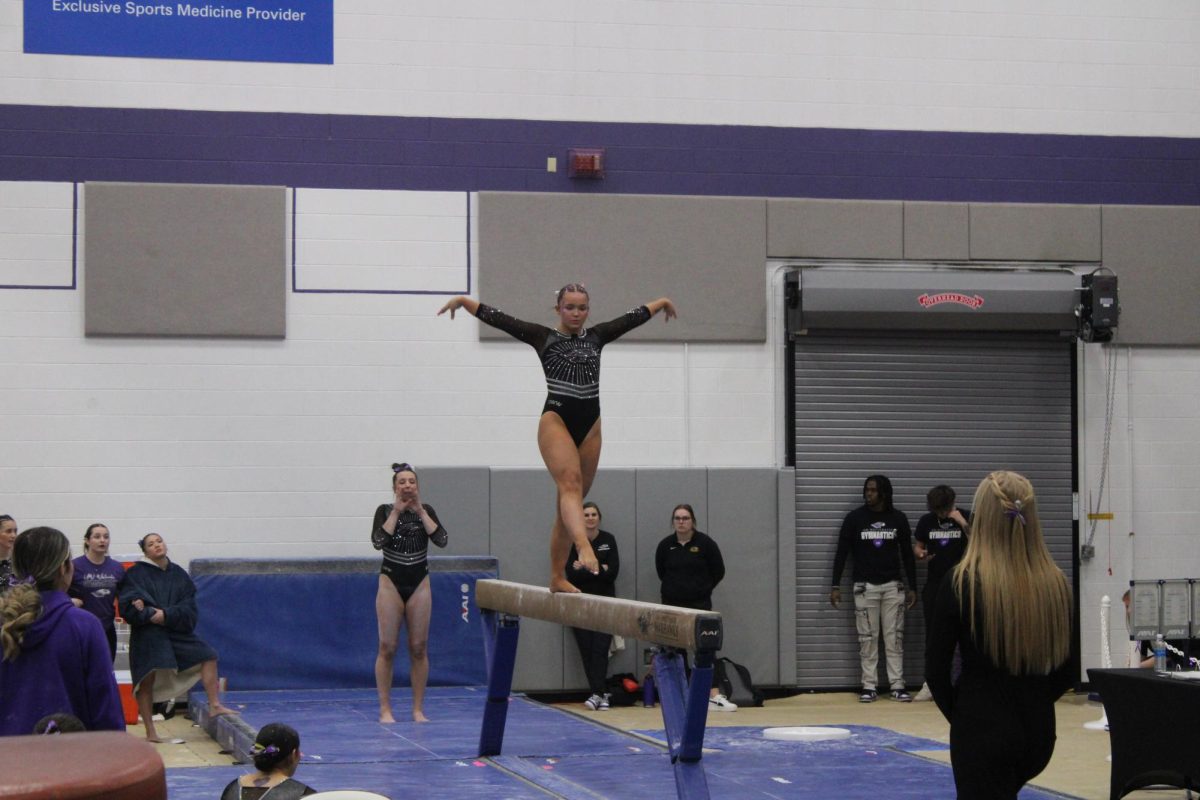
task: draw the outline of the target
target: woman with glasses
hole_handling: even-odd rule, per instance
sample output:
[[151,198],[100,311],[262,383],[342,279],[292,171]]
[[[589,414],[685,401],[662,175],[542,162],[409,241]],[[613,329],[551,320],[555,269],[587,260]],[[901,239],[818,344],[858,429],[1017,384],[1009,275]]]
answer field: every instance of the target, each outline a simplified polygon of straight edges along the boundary
[[[661,600],[663,604],[701,610],[712,610],[712,592],[725,576],[725,567],[721,552],[715,540],[695,528],[695,512],[689,504],[679,504],[673,509],[671,519],[673,531],[658,544],[655,556],[656,571],[661,582]],[[738,707],[721,694],[716,684],[718,676],[714,668],[714,685],[710,694],[710,709],[720,711],[736,711]]]
[[439,547],[447,546],[448,536],[432,507],[420,502],[418,475],[409,463],[392,464],[393,503],[379,505],[374,516],[371,537],[372,545],[383,553],[376,600],[379,636],[379,647],[375,664],[375,675],[380,708],[379,717],[380,723],[394,723],[390,699],[394,662],[401,624],[405,624],[410,662],[410,678],[413,696],[412,720],[421,723],[429,721],[423,712],[423,699],[429,672],[427,644],[432,604],[427,555],[429,540]]
[[438,315],[463,309],[480,320],[534,347],[540,357],[549,392],[539,421],[537,446],[557,488],[557,506],[550,547],[550,591],[555,592],[579,592],[566,576],[563,567],[573,543],[585,570],[598,575],[601,567],[586,534],[582,503],[593,481],[601,452],[601,434],[599,392],[601,348],[663,311],[666,321],[677,316],[673,301],[663,297],[636,308],[615,319],[589,328],[585,327],[590,311],[590,297],[584,284],[572,283],[562,287],[556,294],[557,326],[552,328],[514,318],[466,296],[454,297],[439,310]]

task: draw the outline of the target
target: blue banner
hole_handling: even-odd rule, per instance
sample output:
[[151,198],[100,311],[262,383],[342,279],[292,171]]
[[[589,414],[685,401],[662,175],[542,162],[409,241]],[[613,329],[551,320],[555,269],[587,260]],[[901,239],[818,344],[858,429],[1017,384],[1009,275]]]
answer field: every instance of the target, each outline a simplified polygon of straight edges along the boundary
[[238,1],[153,3],[145,0],[24,0],[24,52],[29,53],[130,57],[333,64],[333,0],[266,0],[256,3]]

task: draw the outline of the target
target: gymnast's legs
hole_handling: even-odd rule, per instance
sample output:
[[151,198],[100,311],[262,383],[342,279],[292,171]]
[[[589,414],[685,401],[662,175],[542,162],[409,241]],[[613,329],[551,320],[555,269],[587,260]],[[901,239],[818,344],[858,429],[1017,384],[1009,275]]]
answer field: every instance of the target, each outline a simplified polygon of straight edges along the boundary
[[[393,668],[401,623],[405,617],[405,604],[391,579],[386,575],[381,573],[378,577],[378,588],[376,602],[376,607],[378,622],[379,646],[375,666],[375,675],[379,704],[379,722],[384,723],[394,723],[390,700],[390,690],[393,677]],[[416,699],[414,690],[414,704]]]
[[413,694],[412,709],[412,717],[415,722],[427,722],[428,718],[423,714],[423,700],[429,672],[429,662],[427,650],[428,635],[431,615],[431,598],[430,579],[427,575],[410,597],[406,605],[405,614],[410,662],[410,680]]
[[598,465],[601,449],[601,423],[599,418],[577,448],[561,416],[552,411],[546,411],[540,418],[538,433],[539,450],[557,488],[557,508],[550,546],[550,592],[575,592],[579,591],[565,578],[565,563],[574,542],[581,562],[594,572],[598,571],[599,565],[586,534],[582,506],[583,498],[590,489]]

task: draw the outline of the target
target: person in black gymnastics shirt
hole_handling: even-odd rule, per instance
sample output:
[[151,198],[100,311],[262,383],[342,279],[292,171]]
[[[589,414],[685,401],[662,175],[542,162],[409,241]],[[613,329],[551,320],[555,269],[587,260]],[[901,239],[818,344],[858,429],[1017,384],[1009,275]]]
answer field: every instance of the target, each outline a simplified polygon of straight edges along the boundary
[[[864,482],[862,493],[865,504],[846,516],[841,527],[833,568],[830,604],[837,609],[841,599],[840,584],[847,557],[852,555],[856,628],[860,645],[861,683],[860,702],[872,702],[877,698],[878,644],[882,633],[892,700],[910,702],[903,675],[903,644],[904,610],[916,604],[915,563],[907,517],[893,506],[891,481],[884,475],[871,475]],[[902,580],[901,565],[908,582]]]
[[634,309],[613,320],[586,328],[591,299],[583,284],[567,284],[557,292],[555,309],[559,318],[556,328],[519,320],[466,296],[452,297],[438,312],[439,316],[449,310],[452,320],[456,311],[462,308],[482,321],[536,348],[547,382],[548,394],[538,426],[538,449],[557,487],[557,505],[550,546],[550,591],[577,592],[562,570],[572,543],[576,546],[580,562],[593,574],[599,573],[599,563],[587,537],[583,516],[582,501],[590,489],[600,457],[601,437],[599,395],[600,355],[603,347],[663,311],[666,321],[676,317],[675,305],[665,296]]
[[383,553],[376,600],[379,636],[379,647],[375,664],[375,674],[380,710],[380,723],[395,723],[390,700],[394,661],[401,624],[406,625],[412,693],[412,719],[419,723],[429,721],[423,712],[423,701],[429,670],[427,643],[432,605],[427,556],[429,540],[439,547],[447,546],[448,536],[433,508],[420,502],[418,477],[414,468],[406,463],[392,464],[393,503],[378,506],[374,515],[371,537],[372,545]]
[[[723,579],[726,571],[721,551],[715,540],[695,527],[695,512],[690,504],[679,504],[673,508],[671,519],[673,532],[660,541],[655,552],[656,572],[661,582],[660,595],[662,604],[701,610],[712,610],[712,592]],[[735,712],[739,708],[720,693],[718,668],[714,665],[709,705],[710,710]]]
[[[1055,703],[1074,682],[1075,671],[1071,669],[1072,597],[1068,581],[1052,559],[1044,541],[1033,487],[1025,477],[1013,472],[993,472],[982,481],[974,495],[971,537],[961,562],[939,586],[931,628],[926,641],[926,676],[936,704],[950,723],[950,753],[958,798],[1015,800],[1021,787],[1045,768],[1053,753],[1056,735]],[[963,665],[957,683],[952,683],[952,664],[958,648]]]
[[[573,585],[583,593],[615,598],[615,582],[619,573],[620,565],[616,539],[611,533],[600,529],[602,515],[596,503],[590,501],[583,503],[583,512],[588,538],[600,564],[600,573],[592,574],[579,560],[576,548],[572,545],[566,564],[566,575]],[[610,706],[610,697],[605,688],[612,635],[606,633],[579,628],[572,628],[591,693],[585,704],[590,710],[607,710]]]
[[[946,574],[959,563],[966,548],[969,531],[969,511],[965,514],[955,506],[956,492],[949,486],[941,483],[927,492],[927,507],[929,511],[919,519],[913,534],[913,549],[916,560],[928,562],[926,582],[921,595],[922,611],[927,633],[931,628],[933,609],[938,587]],[[926,682],[915,699],[921,701],[928,701],[933,698]]]

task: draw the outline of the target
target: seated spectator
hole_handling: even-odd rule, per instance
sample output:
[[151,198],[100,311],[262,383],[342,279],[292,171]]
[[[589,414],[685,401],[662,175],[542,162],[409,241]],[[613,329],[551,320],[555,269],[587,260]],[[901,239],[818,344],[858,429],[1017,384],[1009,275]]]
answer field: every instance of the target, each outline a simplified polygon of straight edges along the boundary
[[101,623],[92,615],[75,607],[66,593],[73,571],[69,542],[64,534],[51,527],[34,527],[17,536],[12,551],[14,576],[25,584],[15,586],[0,599],[0,638],[3,648],[3,659],[0,663],[0,735],[26,735],[48,714],[71,713],[89,730],[125,730],[125,724],[119,695]]
[[292,728],[282,723],[271,723],[259,730],[252,751],[256,772],[233,780],[224,789],[220,800],[259,800],[269,794],[268,800],[292,800],[317,793],[313,789],[292,778],[301,758],[299,734]]
[[160,535],[151,532],[138,542],[146,559],[131,566],[119,591],[121,615],[131,626],[129,661],[136,698],[148,741],[161,742],[154,727],[152,706],[155,701],[165,701],[189,689],[199,677],[206,692],[211,716],[236,713],[220,704],[218,692],[217,653],[195,635],[194,629],[198,620],[198,609],[195,602],[195,586],[187,572],[168,559],[165,542]]

